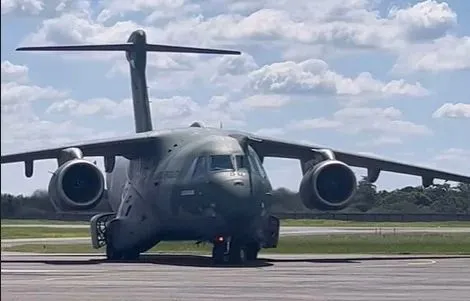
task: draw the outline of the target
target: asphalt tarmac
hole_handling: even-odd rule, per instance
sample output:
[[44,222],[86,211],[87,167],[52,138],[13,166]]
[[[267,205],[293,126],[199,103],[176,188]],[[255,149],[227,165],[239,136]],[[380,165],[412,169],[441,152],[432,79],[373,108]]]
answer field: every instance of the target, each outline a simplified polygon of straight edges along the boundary
[[185,255],[148,255],[135,262],[104,262],[103,256],[77,255],[65,255],[61,256],[2,253],[1,274],[1,300],[32,300],[36,301],[53,300],[81,301],[86,300],[127,300],[182,300],[310,300],[371,300],[375,301],[386,300],[467,301],[470,295],[470,257],[447,258],[443,257],[390,256],[332,255],[263,255],[261,260],[249,266],[241,267],[226,266],[213,268],[209,257]]

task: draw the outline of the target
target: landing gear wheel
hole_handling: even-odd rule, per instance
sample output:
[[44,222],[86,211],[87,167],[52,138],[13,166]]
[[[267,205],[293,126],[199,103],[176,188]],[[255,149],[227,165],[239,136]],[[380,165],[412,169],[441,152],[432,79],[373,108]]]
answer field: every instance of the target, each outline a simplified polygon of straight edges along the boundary
[[122,258],[122,256],[121,252],[117,251],[112,245],[109,241],[108,241],[106,245],[106,255],[108,260],[118,260]]
[[113,243],[112,228],[112,223],[111,221],[108,225],[105,237],[106,247],[106,255],[108,260],[121,260],[124,254],[115,248]]
[[246,258],[248,261],[252,261],[257,260],[257,257],[260,249],[257,243],[248,243],[246,247]]
[[212,259],[215,265],[216,264],[222,264],[225,262],[226,244],[225,242],[221,243],[219,242],[215,242],[217,243],[214,243],[212,251]]
[[125,260],[135,260],[139,258],[140,254],[140,253],[134,250],[130,250],[125,252],[124,251],[122,258]]
[[246,250],[245,246],[241,244],[238,240],[235,239],[230,242],[229,255],[229,263],[234,264],[240,264],[245,263],[246,259]]

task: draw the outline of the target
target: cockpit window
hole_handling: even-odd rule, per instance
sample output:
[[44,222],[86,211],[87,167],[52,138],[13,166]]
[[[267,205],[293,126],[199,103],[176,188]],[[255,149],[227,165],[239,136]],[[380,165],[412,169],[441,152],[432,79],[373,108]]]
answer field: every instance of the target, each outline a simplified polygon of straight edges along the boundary
[[206,158],[204,157],[199,157],[195,160],[197,160],[194,170],[193,177],[197,177],[202,176],[206,173]]
[[235,158],[237,171],[239,169],[245,168],[247,167],[246,164],[246,157],[242,155],[236,155]]
[[213,155],[211,156],[210,167],[211,171],[224,170],[233,170],[234,168],[232,163],[232,159],[230,155]]

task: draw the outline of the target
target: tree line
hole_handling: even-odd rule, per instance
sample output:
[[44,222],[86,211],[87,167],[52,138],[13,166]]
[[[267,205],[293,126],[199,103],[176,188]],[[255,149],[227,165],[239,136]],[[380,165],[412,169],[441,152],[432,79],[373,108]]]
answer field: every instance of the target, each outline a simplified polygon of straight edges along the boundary
[[[357,192],[353,198],[350,206],[340,211],[343,213],[387,213],[410,214],[418,213],[421,214],[433,213],[446,214],[470,214],[470,185],[461,183],[456,186],[452,186],[448,184],[438,184],[425,188],[421,186],[412,187],[410,186],[390,191],[382,190],[378,191],[376,185],[363,179],[358,183]],[[313,212],[303,205],[298,193],[289,190],[284,188],[280,188],[275,191],[270,205],[273,211],[280,212]]]
[[[420,186],[413,187],[409,186],[391,191],[378,191],[375,185],[364,180],[358,182],[358,188],[350,206],[339,212],[346,213],[387,213],[410,214],[416,213],[423,214],[429,213],[450,214],[470,214],[470,184],[464,184],[453,186],[446,184],[439,184],[424,188]],[[1,193],[1,218],[32,216],[40,217],[45,214],[52,215],[55,211],[49,199],[47,192],[39,190],[29,196],[5,194]],[[294,212],[299,213],[322,212],[308,209],[303,204],[298,193],[284,188],[279,188],[274,191],[267,205],[273,212]],[[107,212],[111,210],[107,202],[101,202],[98,206],[89,212]]]

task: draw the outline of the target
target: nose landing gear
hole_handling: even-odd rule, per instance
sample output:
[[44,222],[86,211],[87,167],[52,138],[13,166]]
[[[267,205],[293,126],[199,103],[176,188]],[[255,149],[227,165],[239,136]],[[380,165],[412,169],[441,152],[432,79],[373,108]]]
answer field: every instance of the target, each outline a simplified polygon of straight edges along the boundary
[[219,236],[214,240],[213,244],[212,257],[214,264],[222,264],[226,263],[231,264],[243,264],[249,261],[253,261],[257,259],[257,256],[260,249],[258,243],[254,242],[248,243],[234,237],[227,237]]

